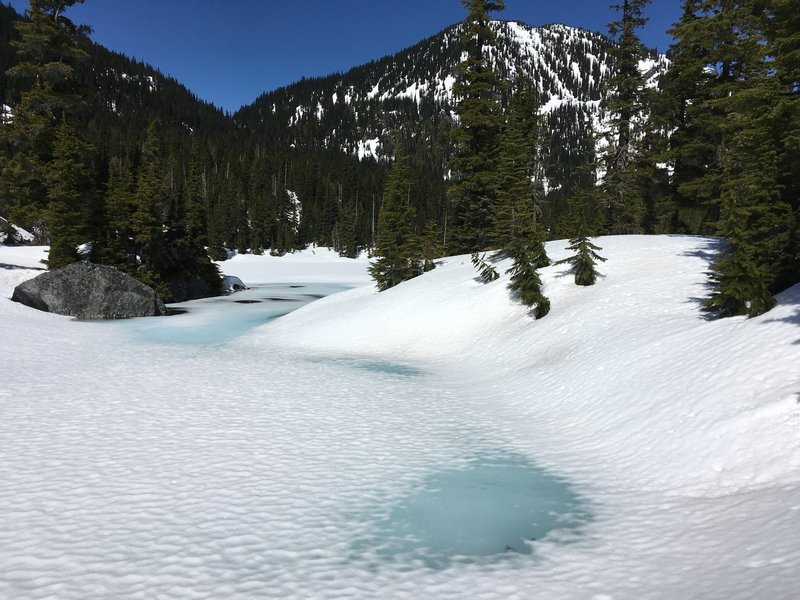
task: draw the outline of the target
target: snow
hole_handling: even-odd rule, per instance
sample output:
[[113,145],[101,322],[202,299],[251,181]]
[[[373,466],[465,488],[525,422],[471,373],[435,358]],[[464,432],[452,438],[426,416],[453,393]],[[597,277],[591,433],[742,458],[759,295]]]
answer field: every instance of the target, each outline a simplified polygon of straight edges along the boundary
[[93,247],[94,243],[92,241],[88,241],[77,246],[76,249],[78,256],[81,260],[90,260],[93,251]]
[[247,289],[246,285],[239,277],[232,275],[225,275],[223,278],[223,290],[228,293],[232,293],[238,291]]
[[13,122],[14,112],[12,108],[9,105],[3,104],[0,107],[0,124],[10,124]]
[[361,160],[368,156],[377,159],[379,158],[379,154],[381,147],[380,138],[375,138],[358,141],[357,154],[358,158]]
[[312,282],[317,283],[337,283],[349,286],[363,286],[371,281],[367,271],[369,264],[367,257],[363,253],[358,259],[347,259],[340,257],[338,253],[326,247],[313,246],[305,250],[293,253],[288,253],[281,257],[275,257],[267,255],[237,254],[228,260],[217,263],[224,274],[238,277],[248,285],[259,283],[285,283],[289,282],[302,283]]
[[298,105],[295,110],[295,114],[290,118],[289,123],[290,126],[297,124],[301,121],[305,113],[305,109],[302,105]]
[[[359,287],[325,298],[217,347],[159,346],[130,336],[131,323],[83,323],[29,309],[7,300],[15,284],[36,274],[44,248],[0,246],[0,334],[3,338],[3,386],[0,391],[0,598],[614,598],[794,599],[800,583],[800,405],[800,285],[780,295],[778,307],[756,319],[705,320],[698,309],[714,239],[677,236],[622,236],[597,239],[607,260],[595,287],[577,288],[561,265],[541,271],[552,312],[537,322],[507,296],[507,275],[488,285],[478,284],[468,256],[447,258],[433,271],[378,295],[368,281],[366,259],[347,260],[322,247],[282,257],[242,255],[220,264],[225,272],[248,283],[333,282]],[[533,544],[533,553],[430,569],[414,565],[372,564],[354,550],[353,539],[365,539],[390,512],[387,506],[429,478],[490,446],[524,457],[567,479],[589,506],[593,519],[570,544],[548,537]],[[347,360],[410,364],[420,375],[400,376],[349,368]],[[552,259],[565,257],[564,241],[547,244]]]
[[658,61],[652,58],[643,59],[639,61],[639,70],[642,74],[645,80],[645,87],[653,89],[658,88],[659,82],[661,75],[669,69],[671,65],[671,61],[664,55],[659,55]]
[[367,94],[367,99],[370,100],[374,99],[380,92],[380,80],[378,80]]
[[291,209],[289,215],[290,222],[292,223],[295,234],[298,232],[302,215],[302,204],[297,193],[290,190],[286,190],[287,195],[292,208]]
[[[11,223],[14,233],[14,237],[16,237],[16,241],[22,243],[30,243],[34,240],[34,235],[26,230]],[[5,218],[0,217],[0,243],[5,243],[7,235],[3,229],[7,226],[8,222]]]
[[154,77],[150,75],[146,75],[141,77],[128,75],[127,73],[122,72],[120,75],[121,79],[125,80],[129,79],[141,81],[147,85],[148,91],[152,92],[157,89],[157,83]]

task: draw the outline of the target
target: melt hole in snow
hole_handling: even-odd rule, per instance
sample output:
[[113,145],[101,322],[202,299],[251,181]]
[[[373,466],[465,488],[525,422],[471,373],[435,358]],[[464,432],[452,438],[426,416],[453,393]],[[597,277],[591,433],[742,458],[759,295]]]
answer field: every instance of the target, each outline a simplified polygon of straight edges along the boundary
[[385,518],[376,524],[372,533],[356,541],[351,548],[354,555],[367,560],[376,568],[388,561],[406,563],[409,567],[446,568],[454,563],[472,563],[488,559],[534,553],[536,542],[545,539],[566,544],[580,538],[580,528],[591,519],[588,508],[565,480],[534,465],[521,456],[505,454],[481,454],[470,459],[466,467],[445,470],[432,474],[415,491],[398,501]]

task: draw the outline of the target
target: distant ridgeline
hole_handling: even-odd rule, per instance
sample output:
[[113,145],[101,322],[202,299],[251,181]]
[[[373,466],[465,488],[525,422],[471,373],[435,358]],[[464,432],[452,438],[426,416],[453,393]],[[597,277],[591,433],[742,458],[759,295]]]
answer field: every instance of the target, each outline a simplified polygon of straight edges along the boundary
[[[298,147],[336,148],[360,157],[393,158],[399,145],[421,172],[430,175],[431,194],[417,193],[428,200],[416,210],[423,220],[442,215],[443,207],[429,204],[442,200],[442,182],[452,144],[447,135],[453,125],[455,101],[453,91],[456,68],[461,59],[461,25],[455,25],[397,54],[354,68],[344,74],[333,74],[323,78],[306,79],[263,95],[234,115],[235,122],[253,132]],[[591,128],[602,123],[599,104],[610,70],[609,39],[599,34],[562,25],[531,27],[518,22],[492,21],[490,25],[496,36],[487,60],[500,78],[512,83],[520,73],[531,79],[538,94],[546,140],[543,159],[547,170],[547,185],[555,200],[565,196],[578,167],[594,160],[594,149],[589,142]],[[667,60],[655,54],[642,65],[647,79],[654,83],[666,70]],[[504,92],[501,101],[507,108],[510,88]]]

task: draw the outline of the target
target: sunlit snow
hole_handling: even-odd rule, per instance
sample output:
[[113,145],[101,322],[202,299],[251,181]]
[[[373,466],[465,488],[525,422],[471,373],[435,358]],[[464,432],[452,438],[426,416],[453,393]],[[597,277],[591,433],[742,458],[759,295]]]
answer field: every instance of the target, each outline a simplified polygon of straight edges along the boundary
[[0,243],[4,243],[8,241],[7,239],[8,235],[6,230],[10,227],[13,232],[12,237],[16,238],[17,242],[31,243],[34,238],[33,234],[13,224],[9,224],[5,218],[0,217]]
[[2,104],[0,107],[0,124],[10,124],[13,122],[14,112],[12,108],[8,105]]
[[[0,332],[3,338],[0,403],[0,599],[168,598],[615,598],[794,599],[800,582],[800,286],[781,294],[778,306],[763,317],[707,321],[699,311],[709,259],[717,247],[713,239],[678,236],[601,237],[602,276],[593,288],[576,287],[562,265],[541,271],[553,311],[537,322],[507,296],[507,276],[485,286],[478,283],[468,257],[450,257],[432,272],[378,295],[368,281],[366,259],[347,260],[321,248],[281,257],[237,256],[221,267],[252,287],[245,295],[187,303],[183,315],[117,323],[88,323],[32,310],[8,300],[14,285],[41,272],[44,248],[0,246]],[[470,549],[467,545],[504,529],[503,516],[536,522],[537,492],[525,482],[536,471],[566,490],[552,510],[558,526],[541,530],[511,524],[516,542]],[[318,294],[349,287],[261,325],[253,322],[227,336],[214,305],[242,314],[296,301],[278,301],[312,289]],[[165,343],[142,334],[149,327],[218,332],[219,338]],[[552,259],[565,257],[564,241],[547,244]],[[487,489],[469,489],[478,480],[489,481]],[[469,497],[476,510],[454,504]]]

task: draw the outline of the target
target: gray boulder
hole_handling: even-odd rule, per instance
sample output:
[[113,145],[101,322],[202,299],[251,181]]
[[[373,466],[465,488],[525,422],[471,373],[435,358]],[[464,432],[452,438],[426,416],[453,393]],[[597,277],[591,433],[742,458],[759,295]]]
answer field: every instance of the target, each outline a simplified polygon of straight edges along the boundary
[[109,319],[166,315],[166,308],[154,290],[114,267],[86,262],[76,262],[60,269],[44,273],[17,286],[12,294],[12,300],[39,310],[90,320]]

